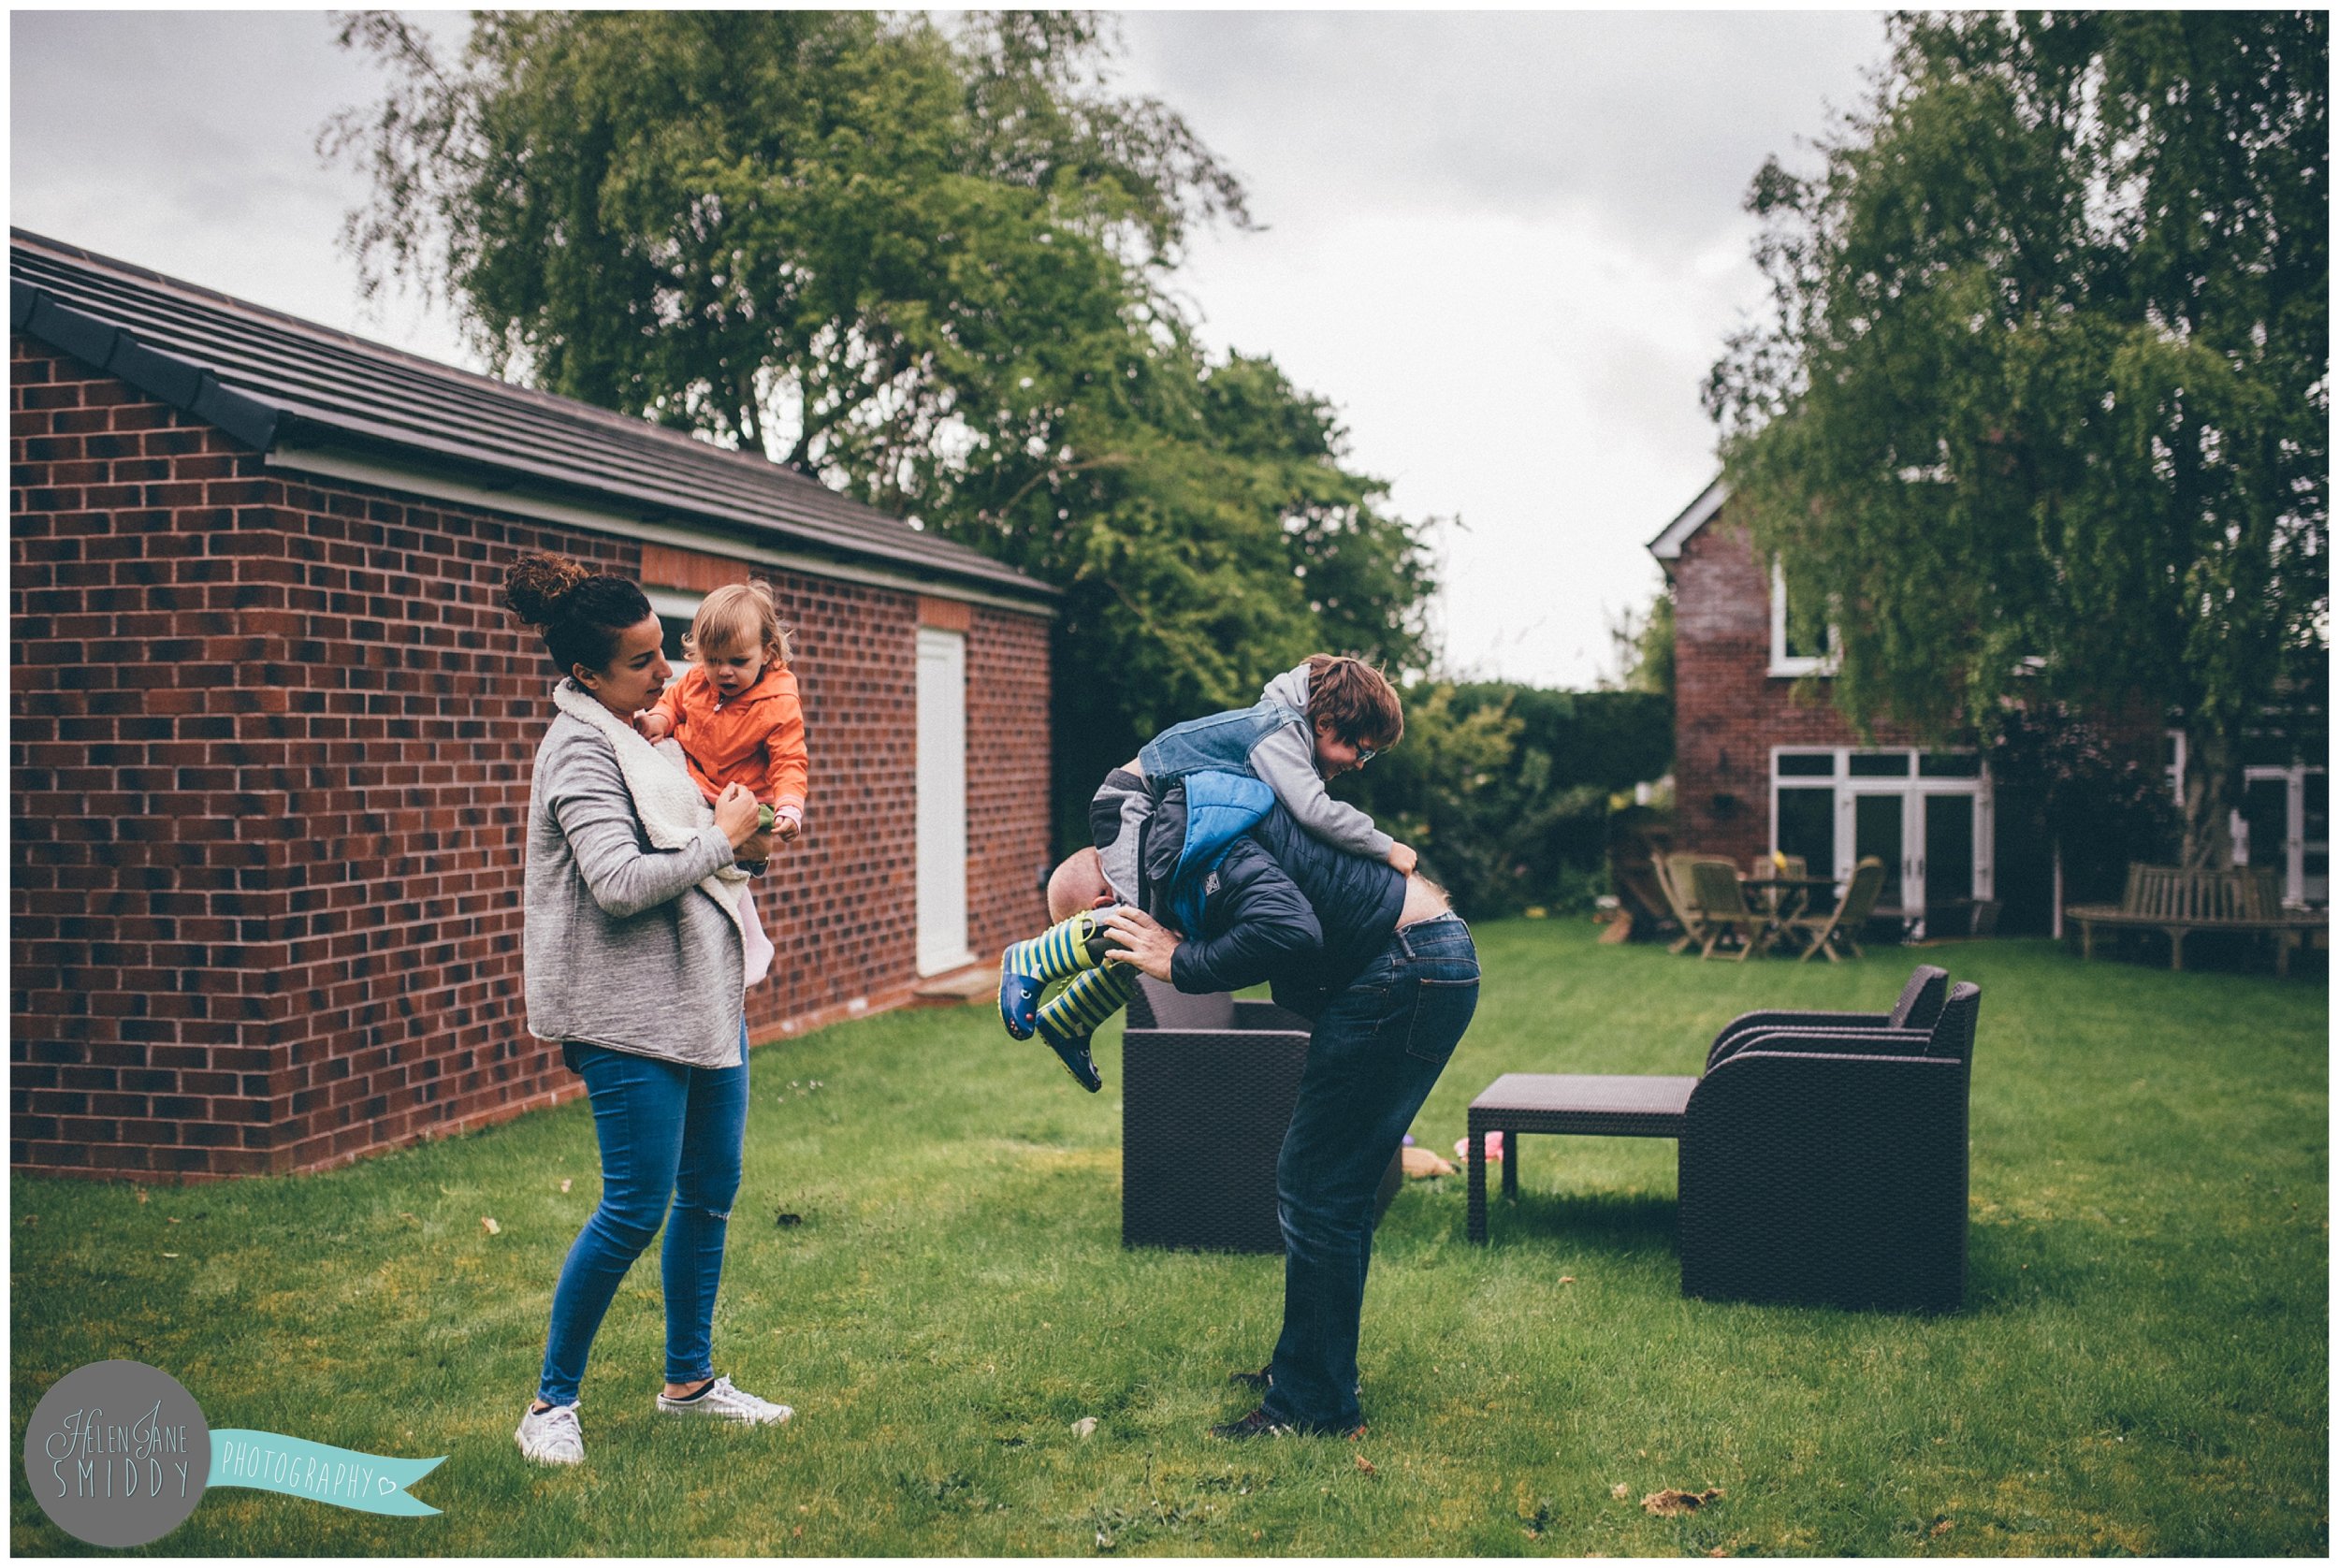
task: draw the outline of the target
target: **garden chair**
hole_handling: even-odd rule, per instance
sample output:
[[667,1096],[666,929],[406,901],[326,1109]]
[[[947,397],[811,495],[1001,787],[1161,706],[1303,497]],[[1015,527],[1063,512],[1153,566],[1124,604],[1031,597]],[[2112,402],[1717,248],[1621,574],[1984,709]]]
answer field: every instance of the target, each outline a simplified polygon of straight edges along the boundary
[[1692,869],[1699,863],[1730,864],[1718,857],[1689,852],[1679,852],[1652,859],[1652,864],[1660,872],[1662,885],[1684,933],[1681,937],[1669,946],[1668,952],[1678,953],[1693,944],[1706,942],[1709,933],[1696,898]]
[[1708,959],[1717,945],[1726,936],[1735,936],[1740,943],[1739,962],[1768,946],[1772,929],[1770,918],[1748,905],[1741,877],[1732,862],[1703,859],[1691,866],[1693,890],[1706,931],[1700,960]]
[[1864,857],[1855,867],[1847,890],[1832,910],[1820,914],[1802,914],[1786,922],[1784,930],[1807,938],[1809,943],[1797,962],[1804,962],[1823,949],[1831,962],[1840,961],[1846,949],[1853,959],[1864,956],[1855,936],[1872,913],[1883,884],[1884,868],[1880,858]]
[[1967,1249],[1970,1067],[1980,995],[1976,985],[1951,986],[1931,1031],[1788,1028],[1753,1030],[1737,1036],[1697,1082],[1680,1119],[1678,1190],[1683,1294],[1701,1298],[1922,1311],[1954,1311],[1963,1303]]
[[1668,953],[1678,953],[1700,938],[1699,929],[1686,888],[1678,882],[1669,863],[1672,857],[1658,855],[1651,858],[1650,866],[1667,908],[1682,934],[1667,947]]

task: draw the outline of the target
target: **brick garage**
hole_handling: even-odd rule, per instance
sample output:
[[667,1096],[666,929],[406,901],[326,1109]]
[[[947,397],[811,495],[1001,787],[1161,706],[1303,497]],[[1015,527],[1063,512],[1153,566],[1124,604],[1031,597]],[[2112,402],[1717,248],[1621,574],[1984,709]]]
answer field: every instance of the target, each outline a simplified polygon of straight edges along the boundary
[[[717,581],[766,577],[792,626],[812,753],[808,840],[758,886],[779,958],[748,1004],[757,1040],[907,1000],[917,982],[917,660],[920,625],[962,633],[966,651],[967,946],[991,952],[1044,915],[1034,875],[1048,854],[1049,589],[791,474],[600,412],[445,369],[21,234],[12,245],[11,435],[11,1162],[17,1169],[167,1180],[316,1169],[427,1135],[483,1125],[582,1092],[553,1048],[526,1034],[521,1005],[521,842],[531,756],[550,714],[550,663],[496,601],[504,566],[523,549],[551,549],[642,581],[667,614]],[[429,423],[443,396],[483,451],[463,451]],[[561,471],[561,444],[607,456],[613,478]],[[403,428],[345,388],[421,412]]]

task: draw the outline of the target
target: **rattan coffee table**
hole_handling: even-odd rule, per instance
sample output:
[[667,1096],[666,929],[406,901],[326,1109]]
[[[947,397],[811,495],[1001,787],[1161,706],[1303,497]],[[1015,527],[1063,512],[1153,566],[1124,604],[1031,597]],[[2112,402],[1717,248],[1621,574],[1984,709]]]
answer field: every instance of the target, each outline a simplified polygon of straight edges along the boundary
[[1517,1197],[1519,1159],[1518,1138],[1524,1133],[1679,1138],[1689,1098],[1700,1081],[1696,1076],[1504,1074],[1474,1100],[1468,1110],[1468,1240],[1482,1245],[1487,1240],[1485,1134],[1495,1130],[1504,1134],[1503,1186],[1505,1198]]

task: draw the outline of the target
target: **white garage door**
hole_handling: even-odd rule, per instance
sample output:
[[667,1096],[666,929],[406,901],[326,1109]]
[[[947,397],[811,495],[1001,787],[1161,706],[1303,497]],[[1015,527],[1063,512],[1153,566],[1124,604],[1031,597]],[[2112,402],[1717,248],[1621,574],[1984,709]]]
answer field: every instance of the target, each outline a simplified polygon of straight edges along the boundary
[[972,963],[967,944],[966,890],[965,634],[922,627],[918,633],[917,717],[917,860],[918,971],[928,976]]

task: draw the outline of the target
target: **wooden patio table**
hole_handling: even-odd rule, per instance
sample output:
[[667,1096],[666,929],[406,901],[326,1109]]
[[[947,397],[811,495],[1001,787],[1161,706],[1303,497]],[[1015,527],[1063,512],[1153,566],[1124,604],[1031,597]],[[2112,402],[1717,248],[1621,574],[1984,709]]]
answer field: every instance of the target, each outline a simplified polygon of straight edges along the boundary
[[1768,922],[1762,944],[1766,948],[1791,929],[1791,922],[1808,907],[1813,892],[1823,890],[1831,892],[1840,886],[1841,878],[1827,877],[1748,876],[1741,880],[1745,890],[1759,900],[1760,909]]

